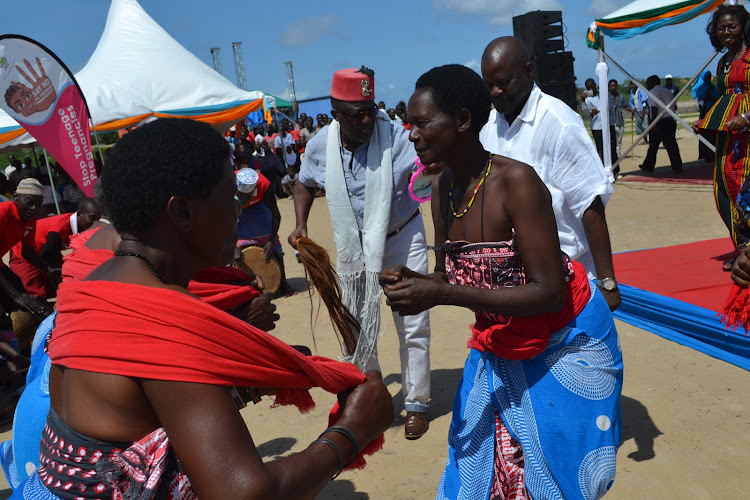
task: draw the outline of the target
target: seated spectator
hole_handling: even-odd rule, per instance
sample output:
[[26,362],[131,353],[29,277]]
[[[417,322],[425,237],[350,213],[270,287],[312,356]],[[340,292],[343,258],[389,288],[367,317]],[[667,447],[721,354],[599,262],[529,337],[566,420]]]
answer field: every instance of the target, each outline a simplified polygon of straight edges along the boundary
[[20,242],[22,247],[21,253],[25,259],[46,272],[51,280],[59,282],[60,278],[60,269],[50,266],[37,255],[34,249],[37,218],[40,211],[43,197],[43,190],[41,185],[36,179],[23,179],[18,185],[12,201],[0,203],[0,225],[3,229],[0,233],[0,318],[17,310],[27,311],[41,320],[52,312],[52,308],[48,304],[29,295],[26,291],[20,278],[8,267],[4,265],[1,258]]
[[[84,198],[79,203],[76,212],[53,216],[42,219],[37,222],[34,234],[34,252],[51,268],[58,269],[62,267],[62,250],[69,246],[72,235],[88,230],[101,216],[101,211],[96,201],[92,198]],[[21,280],[26,291],[31,296],[46,299],[55,297],[59,283],[50,278],[45,270],[36,266],[24,257],[22,243],[18,242],[10,251],[9,267]]]
[[270,188],[270,181],[260,174],[251,169],[240,169],[236,174],[238,190],[237,195],[242,209],[238,221],[238,232],[237,251],[235,255],[235,260],[242,260],[241,249],[250,246],[262,247],[266,262],[270,262],[272,258],[278,263],[281,275],[281,286],[277,295],[283,296],[297,293],[289,284],[286,279],[283,258],[283,250],[278,236],[278,232],[281,220],[281,215],[277,205],[276,197]]

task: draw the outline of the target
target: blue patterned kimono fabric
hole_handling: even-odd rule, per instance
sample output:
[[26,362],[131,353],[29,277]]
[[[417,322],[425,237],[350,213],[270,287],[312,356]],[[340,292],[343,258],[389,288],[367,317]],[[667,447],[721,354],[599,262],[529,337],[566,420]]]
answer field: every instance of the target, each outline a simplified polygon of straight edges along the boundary
[[49,392],[49,376],[51,365],[50,359],[44,348],[44,343],[53,326],[57,313],[55,312],[44,320],[38,328],[33,341],[31,352],[31,364],[27,374],[26,387],[17,405],[14,417],[12,440],[1,443],[0,464],[12,489],[16,490],[34,472],[39,463],[40,452],[39,445],[50,405]]
[[564,328],[552,334],[546,350],[532,359],[518,361],[501,359],[494,354],[471,350],[455,397],[452,422],[449,431],[449,456],[437,493],[437,499],[483,500],[488,498],[493,478],[495,454],[494,409],[498,411],[509,432],[522,445],[525,462],[525,479],[527,491],[535,500],[552,499],[596,499],[605,495],[614,481],[617,450],[621,434],[620,400],[623,377],[622,355],[614,323],[606,302],[595,286],[592,298],[580,314]]

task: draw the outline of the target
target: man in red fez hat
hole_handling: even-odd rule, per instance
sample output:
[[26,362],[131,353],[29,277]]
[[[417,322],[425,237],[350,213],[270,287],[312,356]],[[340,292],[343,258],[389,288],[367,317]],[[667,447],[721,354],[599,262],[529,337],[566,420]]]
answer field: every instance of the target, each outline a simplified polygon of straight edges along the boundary
[[[376,104],[374,71],[363,66],[359,69],[342,69],[334,73],[331,88],[331,100],[336,119],[317,133],[308,143],[294,193],[296,228],[288,238],[294,248],[299,237],[307,237],[307,221],[316,188],[325,188],[338,255],[337,267],[342,289],[344,303],[361,323],[356,352],[344,352],[345,356],[362,370],[380,369],[377,359],[377,339],[381,333],[380,320],[381,287],[378,278],[380,270],[401,264],[425,275],[428,271],[425,230],[418,203],[410,197],[408,187],[412,174],[416,171],[415,160],[417,156],[404,127],[393,125],[384,111],[379,110]],[[400,343],[402,386],[406,411],[405,438],[418,440],[429,428],[427,415],[430,387],[429,344],[430,336],[429,312],[413,316],[393,316]]]

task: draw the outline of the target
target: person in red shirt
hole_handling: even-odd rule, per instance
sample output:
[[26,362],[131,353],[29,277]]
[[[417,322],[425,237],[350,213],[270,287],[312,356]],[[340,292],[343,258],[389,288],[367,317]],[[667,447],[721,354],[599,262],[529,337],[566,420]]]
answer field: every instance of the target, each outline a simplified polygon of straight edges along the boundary
[[[87,231],[101,216],[101,210],[97,202],[92,198],[84,198],[79,202],[76,212],[53,216],[37,221],[33,247],[35,252],[45,262],[55,268],[60,268],[62,264],[62,249],[70,244],[71,235]],[[26,291],[29,295],[46,299],[56,296],[57,287],[58,283],[51,281],[44,270],[31,263],[23,255],[22,244],[20,241],[11,249],[9,267],[21,280]]]
[[[42,207],[43,195],[43,186],[35,179],[27,178],[21,180],[17,187],[12,201],[0,203],[0,258],[6,254],[13,246],[20,242],[22,246],[22,255],[31,263],[41,269],[45,269],[52,280],[60,281],[61,274],[60,269],[50,266],[41,259],[34,250],[34,241],[37,217]],[[36,299],[27,294],[19,277],[0,261],[0,304],[3,316],[15,310],[22,309],[40,317],[46,316],[52,312],[52,308],[45,302]]]

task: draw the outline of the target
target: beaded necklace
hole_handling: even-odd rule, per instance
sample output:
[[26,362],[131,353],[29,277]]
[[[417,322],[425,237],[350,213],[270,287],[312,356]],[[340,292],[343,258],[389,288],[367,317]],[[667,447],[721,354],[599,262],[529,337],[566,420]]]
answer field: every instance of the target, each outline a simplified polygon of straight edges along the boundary
[[458,219],[462,218],[468,212],[472,205],[475,200],[476,195],[478,191],[489,174],[491,169],[492,159],[491,153],[490,156],[485,174],[480,180],[477,185],[473,192],[472,196],[466,207],[460,214],[456,212],[453,199],[453,188],[455,181],[455,176],[450,184],[449,193],[449,200],[452,212],[455,218]]
[[114,255],[118,257],[125,256],[135,257],[145,262],[157,278],[165,284],[167,284],[166,280],[164,276],[146,256],[137,252],[129,251],[115,251]]

